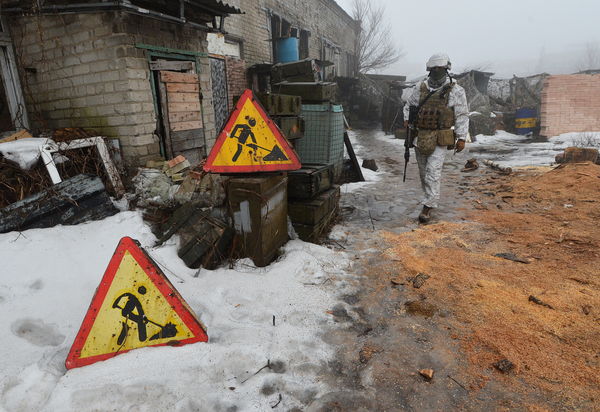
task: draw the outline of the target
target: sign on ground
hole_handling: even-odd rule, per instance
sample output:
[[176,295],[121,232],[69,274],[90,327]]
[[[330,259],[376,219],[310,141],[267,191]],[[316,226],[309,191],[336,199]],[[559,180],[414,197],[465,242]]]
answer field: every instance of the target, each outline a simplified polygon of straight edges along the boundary
[[206,342],[208,338],[205,328],[181,296],[156,264],[141,247],[137,241],[125,236],[120,241],[95,294],[66,360],[67,369],[88,365],[137,348],[167,345],[178,346],[196,342]]

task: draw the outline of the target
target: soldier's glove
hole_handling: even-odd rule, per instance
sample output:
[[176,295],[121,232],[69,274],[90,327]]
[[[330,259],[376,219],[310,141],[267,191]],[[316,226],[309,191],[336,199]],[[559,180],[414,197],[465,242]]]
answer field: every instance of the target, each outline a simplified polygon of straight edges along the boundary
[[455,145],[455,152],[461,152],[465,147],[465,140],[463,139],[458,139]]

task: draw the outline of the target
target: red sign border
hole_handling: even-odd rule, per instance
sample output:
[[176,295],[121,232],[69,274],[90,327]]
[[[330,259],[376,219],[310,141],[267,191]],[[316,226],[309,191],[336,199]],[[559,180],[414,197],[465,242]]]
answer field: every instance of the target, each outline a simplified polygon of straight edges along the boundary
[[180,346],[191,343],[208,341],[208,336],[203,325],[199,322],[187,304],[168,279],[152,259],[141,247],[138,241],[128,237],[122,237],[111,259],[93,298],[77,335],[71,347],[65,363],[67,369],[84,366],[108,359],[133,349],[129,349],[85,358],[80,358],[81,352],[85,344],[110,287],[124,256],[128,250],[152,282],[162,294],[174,310],[194,335],[192,338],[146,346],[144,347],[169,346]]
[[[270,118],[258,100],[250,89],[246,89],[238,101],[235,109],[230,116],[227,123],[220,133],[211,151],[203,168],[204,171],[216,173],[241,173],[256,172],[285,171],[296,170],[301,168],[300,160],[292,147],[287,140],[282,134],[278,127]],[[249,98],[269,128],[292,162],[291,164],[263,164],[251,165],[229,166],[215,166],[213,163],[227,138],[227,131],[231,131],[234,127],[234,123],[247,100],[249,100]]]

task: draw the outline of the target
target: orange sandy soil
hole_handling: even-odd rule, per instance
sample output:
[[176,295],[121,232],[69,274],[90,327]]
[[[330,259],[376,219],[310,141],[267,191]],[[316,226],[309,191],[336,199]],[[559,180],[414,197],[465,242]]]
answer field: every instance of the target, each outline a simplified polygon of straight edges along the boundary
[[[449,321],[455,324],[453,329],[462,331],[456,336],[470,361],[469,368],[474,379],[470,387],[485,386],[493,363],[508,358],[516,367],[506,375],[493,372],[503,384],[519,387],[523,382],[557,400],[562,407],[589,410],[600,410],[600,166],[584,162],[554,169],[520,171],[506,177],[487,171],[471,190],[479,193],[465,223],[441,223],[429,225],[404,234],[383,233],[389,247],[384,253],[390,260],[398,261],[400,276],[413,276],[421,272],[432,276],[419,291],[427,296],[427,301],[454,314]],[[531,263],[520,263],[493,256],[508,251]],[[528,301],[530,294],[550,305],[553,309]]]

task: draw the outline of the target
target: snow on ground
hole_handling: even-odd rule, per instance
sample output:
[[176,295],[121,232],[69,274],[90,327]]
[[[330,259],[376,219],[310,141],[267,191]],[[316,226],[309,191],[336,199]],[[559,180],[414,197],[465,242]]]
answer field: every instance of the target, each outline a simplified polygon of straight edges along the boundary
[[[344,269],[349,264],[346,255],[323,247],[295,240],[288,243],[277,261],[265,268],[255,268],[249,260],[238,261],[234,269],[222,268],[213,271],[188,269],[177,256],[177,238],[156,249],[152,247],[156,239],[144,223],[140,212],[122,212],[105,220],[73,226],[61,226],[0,235],[0,255],[3,265],[0,281],[0,346],[4,349],[0,364],[0,411],[75,411],[134,410],[138,411],[269,410],[282,393],[281,410],[302,407],[328,390],[326,385],[318,379],[319,370],[331,357],[335,349],[322,341],[321,336],[336,325],[327,312],[337,302],[334,297],[349,290]],[[122,236],[130,236],[140,241],[208,329],[209,341],[175,348],[165,347],[138,349],[92,365],[66,371],[64,361],[94,293],[119,240]],[[253,376],[269,359],[273,367]]]
[[[381,179],[382,175],[378,172],[365,168],[361,166],[362,173],[365,180],[364,182],[358,182],[350,183],[343,185],[343,193],[352,192],[360,188],[370,184],[377,181]],[[357,137],[357,132],[352,130],[348,130],[348,134],[353,148],[359,165],[362,165],[364,159],[368,157],[368,152],[366,148],[360,143]]]
[[467,151],[479,158],[492,160],[504,166],[518,167],[529,166],[547,166],[552,164],[556,155],[560,153],[566,148],[572,146],[600,148],[600,132],[578,133],[568,133],[545,139],[516,135],[503,131],[497,131],[494,136],[477,135],[475,142],[467,144]]
[[6,158],[15,162],[17,162],[22,169],[28,170],[36,164],[41,155],[40,148],[48,143],[52,143],[52,140],[45,138],[24,138],[18,140],[2,143],[0,143],[0,153]]

